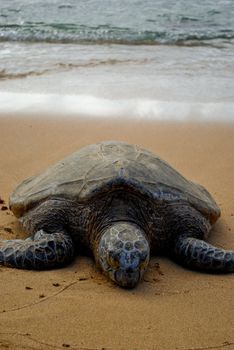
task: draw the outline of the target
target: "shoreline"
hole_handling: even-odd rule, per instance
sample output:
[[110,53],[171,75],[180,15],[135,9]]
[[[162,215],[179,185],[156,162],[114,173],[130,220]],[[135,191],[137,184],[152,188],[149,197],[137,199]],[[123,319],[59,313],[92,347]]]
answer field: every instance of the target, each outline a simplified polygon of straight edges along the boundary
[[216,99],[212,100],[207,100],[196,102],[192,99],[182,100],[178,98],[175,100],[166,99],[140,98],[127,97],[123,98],[117,98],[99,97],[98,95],[80,94],[39,93],[7,92],[0,92],[0,118],[4,118],[4,116],[26,118],[40,118],[44,119],[51,118],[61,118],[79,120],[84,118],[91,120],[108,119],[120,121],[127,119],[132,121],[137,120],[141,120],[145,122],[168,122],[217,123],[234,123],[234,102]]
[[[0,294],[1,304],[0,345],[8,349],[41,349],[70,347],[71,349],[86,348],[94,349],[129,350],[170,350],[201,349],[226,346],[230,350],[234,348],[233,329],[233,296],[234,274],[214,275],[191,271],[181,267],[165,257],[152,257],[150,264],[144,279],[136,289],[127,291],[119,288],[107,280],[95,267],[92,259],[78,256],[72,264],[62,269],[36,272],[12,269],[0,266],[1,284]],[[42,171],[49,165],[67,155],[88,144],[111,139],[135,143],[151,150],[167,161],[184,176],[205,186],[215,199],[221,209],[222,215],[214,227],[208,241],[226,249],[234,249],[234,215],[232,190],[234,186],[234,123],[165,122],[137,120],[101,118],[93,119],[15,117],[11,117],[0,117],[0,135],[1,139],[0,156],[1,161],[0,174],[0,196],[6,203],[9,195],[16,185],[27,177]],[[25,237],[25,234],[9,210],[0,210],[0,238],[5,239]]]

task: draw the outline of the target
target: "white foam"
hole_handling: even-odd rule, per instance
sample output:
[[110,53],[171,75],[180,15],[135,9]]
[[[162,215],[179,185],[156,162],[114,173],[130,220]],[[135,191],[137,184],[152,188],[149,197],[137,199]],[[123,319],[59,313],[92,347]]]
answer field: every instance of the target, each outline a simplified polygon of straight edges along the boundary
[[9,115],[19,116],[24,115],[29,116],[74,117],[109,118],[121,118],[149,120],[178,121],[201,121],[234,122],[234,103],[230,102],[198,102],[164,101],[142,98],[120,99],[106,99],[88,95],[71,95],[28,93],[16,93],[0,92],[0,116]]

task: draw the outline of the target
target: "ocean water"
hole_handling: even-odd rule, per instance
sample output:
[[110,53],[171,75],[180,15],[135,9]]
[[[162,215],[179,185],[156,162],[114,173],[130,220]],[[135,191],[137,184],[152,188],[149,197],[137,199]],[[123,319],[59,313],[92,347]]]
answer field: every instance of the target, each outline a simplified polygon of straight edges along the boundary
[[69,0],[1,0],[0,5],[0,114],[11,113],[15,114],[81,116],[173,120],[234,121],[234,0],[130,0]]

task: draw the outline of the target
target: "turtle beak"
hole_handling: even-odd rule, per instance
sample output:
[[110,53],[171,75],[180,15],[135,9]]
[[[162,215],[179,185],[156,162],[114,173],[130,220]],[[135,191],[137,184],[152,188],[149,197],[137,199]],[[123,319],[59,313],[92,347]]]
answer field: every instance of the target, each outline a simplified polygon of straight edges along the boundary
[[130,289],[135,287],[137,285],[141,278],[141,274],[140,274],[139,270],[133,270],[131,269],[125,270],[120,269],[115,272],[115,282],[120,286],[124,288]]

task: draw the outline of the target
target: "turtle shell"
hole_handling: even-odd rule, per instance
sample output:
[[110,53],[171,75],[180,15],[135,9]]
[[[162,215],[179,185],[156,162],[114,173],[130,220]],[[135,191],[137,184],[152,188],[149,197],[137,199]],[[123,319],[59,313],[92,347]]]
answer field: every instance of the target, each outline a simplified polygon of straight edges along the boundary
[[75,199],[80,202],[85,202],[90,201],[96,196],[104,193],[123,189],[137,192],[154,200],[172,202],[186,202],[198,210],[212,222],[216,221],[220,214],[220,210],[214,200],[204,187],[186,179],[167,163],[151,152],[140,147],[121,142],[110,141],[87,146],[74,153],[53,165],[39,175],[31,177],[22,182],[15,190],[10,197],[10,207],[14,214],[19,217],[39,203],[49,198],[62,198]]

